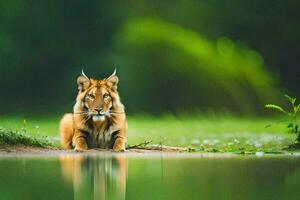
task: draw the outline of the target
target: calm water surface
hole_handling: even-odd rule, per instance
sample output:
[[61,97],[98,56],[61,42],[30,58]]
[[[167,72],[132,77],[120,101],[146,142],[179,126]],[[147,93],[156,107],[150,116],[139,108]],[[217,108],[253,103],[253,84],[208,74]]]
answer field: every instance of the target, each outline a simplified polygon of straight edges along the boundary
[[53,156],[28,156],[0,157],[0,199],[6,200],[61,199],[65,200],[70,199],[82,200],[97,199],[135,199],[139,200],[146,199],[154,200],[159,199],[169,200],[217,199],[268,199],[272,200],[279,199],[300,199],[300,156],[265,156],[261,157],[251,156],[217,157],[203,157],[199,155],[188,156],[146,155],[129,155],[121,154],[113,155],[109,154],[91,155],[64,155]]

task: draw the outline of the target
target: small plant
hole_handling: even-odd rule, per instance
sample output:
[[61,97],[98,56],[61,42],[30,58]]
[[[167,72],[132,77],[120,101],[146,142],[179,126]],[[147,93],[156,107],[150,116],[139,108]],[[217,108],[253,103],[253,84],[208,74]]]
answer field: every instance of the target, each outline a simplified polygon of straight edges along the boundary
[[21,131],[25,133],[26,135],[27,130],[27,126],[28,124],[26,119],[25,118],[22,122],[21,129]]
[[284,96],[291,105],[292,106],[292,110],[291,111],[287,111],[280,106],[275,104],[266,104],[265,107],[267,108],[276,110],[284,114],[287,118],[286,120],[282,121],[280,121],[286,123],[286,127],[289,133],[291,133],[296,134],[296,138],[297,146],[300,147],[300,134],[299,125],[297,122],[297,115],[300,108],[300,104],[296,105],[296,98],[293,98],[286,94]]

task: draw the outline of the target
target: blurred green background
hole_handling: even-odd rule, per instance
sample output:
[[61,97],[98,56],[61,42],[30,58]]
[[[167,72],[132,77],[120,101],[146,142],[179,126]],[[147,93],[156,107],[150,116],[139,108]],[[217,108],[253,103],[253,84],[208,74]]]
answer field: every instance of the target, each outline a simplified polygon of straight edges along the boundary
[[229,1],[212,0],[134,1],[101,1],[91,0],[63,1],[59,0],[45,1],[15,0],[4,1],[0,2],[0,84],[1,89],[0,108],[2,116],[17,113],[41,113],[58,114],[71,111],[77,91],[76,78],[83,67],[87,75],[96,78],[103,78],[111,73],[116,65],[120,79],[119,87],[123,102],[129,114],[144,113],[154,114],[177,113],[222,113],[227,112],[247,116],[264,114],[264,104],[268,102],[280,102],[282,92],[295,96],[299,95],[300,72],[298,55],[300,51],[300,23],[299,2],[294,0],[280,1],[276,0],[252,1],[233,0]]

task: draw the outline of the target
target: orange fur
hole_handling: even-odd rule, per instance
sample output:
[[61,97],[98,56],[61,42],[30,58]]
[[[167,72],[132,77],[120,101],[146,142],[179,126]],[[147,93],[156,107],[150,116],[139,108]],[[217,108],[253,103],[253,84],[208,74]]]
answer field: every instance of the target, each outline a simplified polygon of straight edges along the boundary
[[60,128],[61,144],[63,148],[68,149],[73,148],[77,151],[82,151],[91,148],[107,148],[112,149],[115,151],[124,151],[127,138],[126,134],[127,124],[124,107],[120,100],[117,90],[118,77],[114,74],[104,80],[96,80],[90,79],[83,75],[78,77],[77,82],[79,91],[74,108],[73,113],[68,113],[63,116],[60,123]]
[[[76,156],[70,155],[60,155],[60,162],[62,178],[68,183],[73,186],[73,190],[77,197],[83,197],[86,195],[85,190],[87,188],[93,187],[97,189],[90,190],[89,196],[93,197],[93,199],[125,199],[126,195],[126,187],[127,171],[128,167],[126,155],[122,154],[116,154],[109,157],[105,157],[105,159],[97,158],[90,159],[83,155]],[[112,190],[108,190],[109,187]],[[113,185],[113,188],[110,187]]]

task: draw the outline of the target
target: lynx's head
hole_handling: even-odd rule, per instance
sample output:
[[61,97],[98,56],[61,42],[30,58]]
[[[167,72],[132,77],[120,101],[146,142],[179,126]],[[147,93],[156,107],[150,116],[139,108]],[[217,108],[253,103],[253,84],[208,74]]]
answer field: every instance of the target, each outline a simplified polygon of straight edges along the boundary
[[118,78],[116,75],[116,69],[110,76],[104,79],[97,80],[89,78],[83,73],[77,79],[78,90],[79,90],[77,98],[77,102],[73,110],[79,110],[86,116],[93,119],[93,121],[104,121],[106,116],[108,116],[113,105],[113,95],[118,95],[117,90]]

